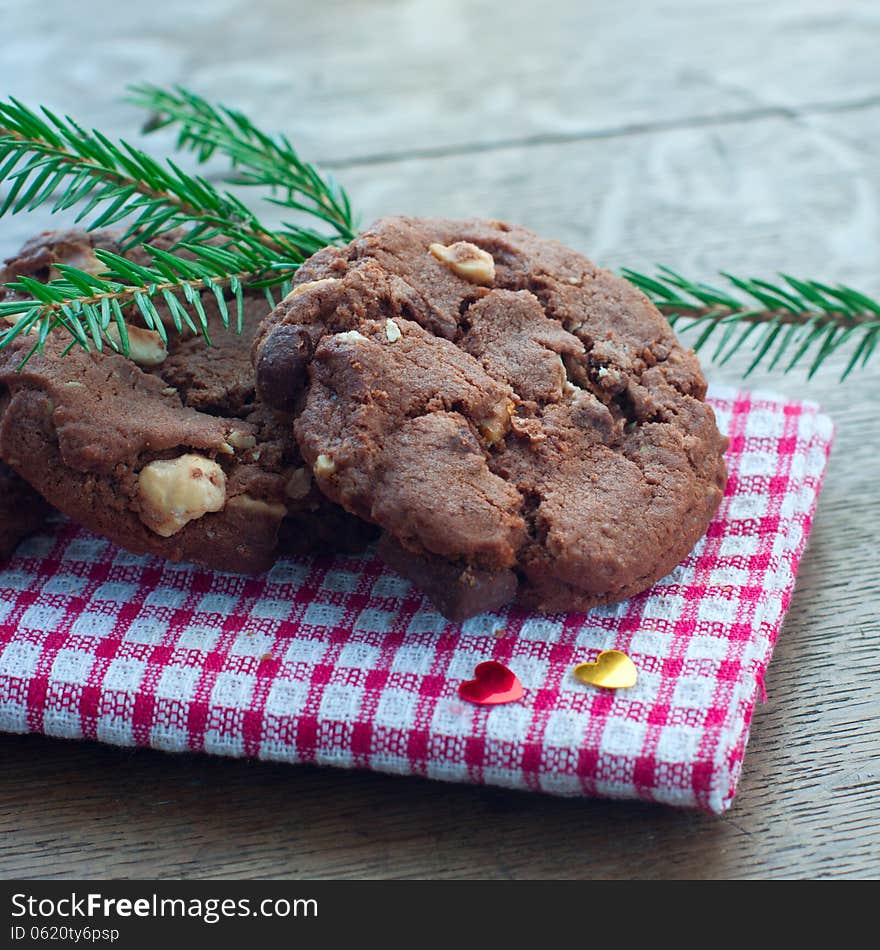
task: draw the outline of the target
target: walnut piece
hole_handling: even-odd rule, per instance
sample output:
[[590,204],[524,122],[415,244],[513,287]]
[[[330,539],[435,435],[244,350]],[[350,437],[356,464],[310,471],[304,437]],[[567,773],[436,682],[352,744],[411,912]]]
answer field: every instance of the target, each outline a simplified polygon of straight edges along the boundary
[[[98,258],[93,247],[88,244],[62,242],[55,247],[55,254],[58,258],[59,263],[77,268],[93,275],[99,274],[107,268]],[[53,263],[49,271],[49,280],[61,279],[64,275]]]
[[341,332],[334,335],[335,339],[341,342],[356,342],[367,341],[367,338],[363,334],[356,330],[351,330],[349,331]]
[[496,406],[492,415],[480,420],[478,424],[479,431],[490,445],[496,445],[500,443],[510,428],[511,420],[516,408],[514,402],[508,401]]
[[333,474],[336,470],[336,466],[331,456],[322,453],[317,456],[313,469],[314,473],[316,477],[327,477]]
[[226,496],[226,475],[216,462],[190,452],[174,459],[153,461],[143,468],[138,479],[138,491],[140,503],[140,518],[151,530],[163,537],[169,537],[182,529],[188,522],[202,517],[205,513],[219,511],[224,507]]
[[429,251],[433,256],[459,276],[472,283],[484,286],[491,286],[495,279],[495,265],[493,257],[486,251],[469,242],[457,242],[447,246],[437,243],[430,244]]
[[249,433],[243,432],[239,430],[232,430],[227,437],[227,441],[234,449],[243,450],[247,450],[255,448],[257,443],[255,436]]
[[284,297],[282,302],[286,302],[295,296],[319,286],[326,286],[340,282],[337,278],[323,278],[317,280],[305,282],[296,286]]
[[[167,357],[167,348],[160,335],[155,331],[135,326],[127,325],[127,333],[129,341],[129,355],[131,360],[139,365],[152,367],[160,365]],[[118,327],[112,324],[105,331],[107,337],[113,341],[116,345],[121,347],[121,339]]]
[[[23,313],[18,314],[6,314],[1,318],[3,323],[9,326],[14,326],[27,315]],[[31,335],[39,332],[39,324],[33,324],[25,333],[19,335]]]

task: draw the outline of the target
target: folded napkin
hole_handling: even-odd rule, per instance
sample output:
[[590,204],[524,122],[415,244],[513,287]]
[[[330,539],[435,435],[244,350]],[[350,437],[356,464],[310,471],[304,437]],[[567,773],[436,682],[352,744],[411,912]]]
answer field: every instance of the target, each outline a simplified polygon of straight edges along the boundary
[[[91,739],[120,745],[352,767],[569,795],[635,798],[721,813],[731,804],[744,757],[752,714],[794,584],[832,441],[832,425],[815,405],[717,388],[709,394],[722,430],[730,436],[728,491],[706,535],[682,564],[649,591],[618,605],[570,615],[540,616],[513,608],[455,624],[445,621],[416,590],[372,556],[281,560],[268,574],[254,579],[131,555],[64,520],[22,545],[0,575],[0,731]],[[488,658],[502,662],[518,676],[525,688],[522,700],[489,708],[460,700],[457,688]],[[572,668],[610,648],[627,652],[639,671],[636,685],[616,690],[582,684]]]

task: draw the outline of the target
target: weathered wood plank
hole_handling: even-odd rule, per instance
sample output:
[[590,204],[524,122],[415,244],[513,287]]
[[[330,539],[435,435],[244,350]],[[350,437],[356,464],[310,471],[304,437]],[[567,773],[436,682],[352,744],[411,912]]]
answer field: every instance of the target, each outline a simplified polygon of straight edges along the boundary
[[184,16],[175,0],[156,0],[147,6],[121,5],[105,0],[73,5],[57,0],[31,5],[24,17],[16,0],[3,0],[4,23],[13,25],[3,56],[4,92],[75,112],[109,131],[130,134],[133,111],[115,101],[129,82],[183,83],[207,95],[229,101],[270,126],[290,132],[306,155],[330,160],[555,135],[601,134],[638,124],[687,123],[708,117],[842,106],[878,96],[875,62],[880,20],[871,0],[842,0],[831,7],[823,0],[713,0],[675,0],[657,4],[642,0],[552,0],[539,6],[483,0],[372,0],[333,0],[320,6],[279,0],[236,0],[188,5]]

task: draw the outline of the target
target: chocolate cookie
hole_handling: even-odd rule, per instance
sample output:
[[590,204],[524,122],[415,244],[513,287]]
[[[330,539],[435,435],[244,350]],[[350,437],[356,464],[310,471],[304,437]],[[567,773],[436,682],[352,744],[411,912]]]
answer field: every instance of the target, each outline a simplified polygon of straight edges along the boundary
[[51,510],[44,500],[22,479],[4,464],[0,462],[0,562],[7,560],[21,541],[41,528]]
[[384,218],[345,248],[322,250],[299,270],[293,290],[268,318],[253,348],[259,389],[268,403],[298,412],[295,427],[300,449],[322,492],[352,513],[383,528],[380,550],[389,564],[421,586],[445,616],[458,620],[514,599],[543,612],[580,610],[630,597],[668,573],[702,536],[725,490],[724,439],[718,432],[695,354],[681,347],[666,320],[637,288],[562,245],[500,221]]
[[[167,348],[157,333],[136,325],[129,326],[132,360],[111,352],[87,353],[76,347],[63,356],[69,337],[51,333],[43,350],[18,369],[33,340],[25,336],[0,351],[0,384],[5,391],[0,429],[0,457],[59,511],[135,553],[195,562],[216,569],[252,573],[269,568],[280,552],[357,549],[367,542],[371,530],[318,493],[293,439],[290,415],[269,408],[256,398],[249,349],[254,333],[270,307],[261,293],[246,298],[243,336],[224,329],[212,295],[204,295],[214,347],[208,347],[200,337],[169,336]],[[94,247],[116,248],[112,234],[51,231],[26,244],[0,277],[5,283],[24,273],[46,280],[60,261],[90,269],[97,264]]]

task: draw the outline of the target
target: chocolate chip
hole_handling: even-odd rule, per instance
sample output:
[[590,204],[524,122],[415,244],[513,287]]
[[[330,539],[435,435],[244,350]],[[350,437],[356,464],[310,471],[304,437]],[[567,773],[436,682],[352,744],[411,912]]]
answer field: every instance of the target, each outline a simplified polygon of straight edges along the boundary
[[262,398],[272,406],[282,409],[292,409],[306,382],[308,365],[314,350],[314,345],[308,331],[304,327],[293,325],[280,325],[273,330],[264,343],[260,352],[256,368],[257,388]]

